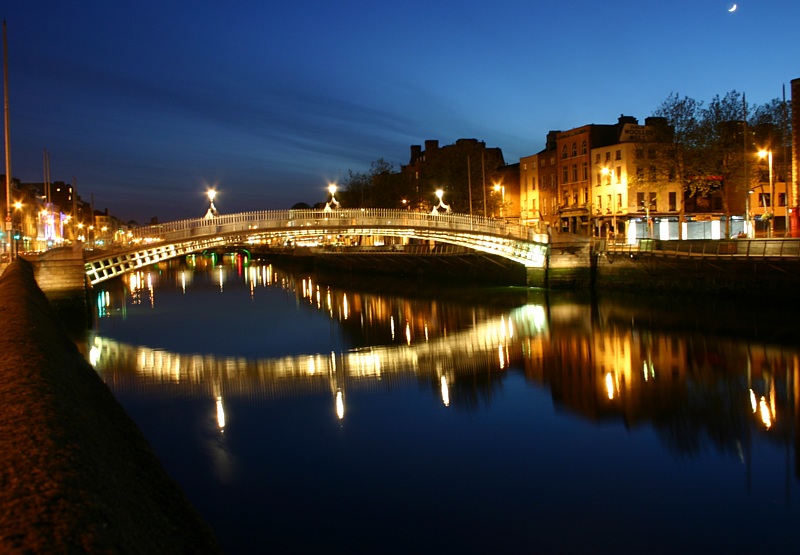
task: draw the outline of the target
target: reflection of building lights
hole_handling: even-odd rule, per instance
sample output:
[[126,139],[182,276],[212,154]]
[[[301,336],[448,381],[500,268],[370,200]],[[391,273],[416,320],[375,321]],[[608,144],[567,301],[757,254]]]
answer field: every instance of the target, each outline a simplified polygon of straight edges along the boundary
[[390,323],[391,337],[393,341],[395,337],[395,330],[394,317],[392,316],[390,316]]
[[405,331],[406,339],[408,345],[412,344],[411,343],[411,334],[410,325],[411,324],[407,323]]
[[448,407],[450,403],[449,393],[449,389],[446,378],[445,376],[441,376],[441,393],[443,404]]
[[337,417],[341,420],[344,416],[344,407],[343,394],[341,390],[336,391],[336,409]]
[[749,391],[752,411],[754,413],[756,413],[757,409],[757,400],[754,392],[751,388]]
[[760,416],[762,421],[768,430],[772,425],[772,415],[768,405],[765,398],[762,396],[759,403],[760,411]]
[[505,355],[504,350],[502,345],[500,345],[499,347],[498,345],[498,350],[499,366],[501,370],[506,368],[505,367]]
[[216,397],[216,409],[218,426],[220,431],[224,431],[225,425],[225,415],[221,396]]
[[347,296],[345,293],[343,296],[342,307],[342,309],[343,319],[347,320],[349,316],[349,308],[348,303]]
[[610,372],[606,374],[605,381],[608,396],[609,400],[613,400],[614,398],[615,389],[614,384],[614,380],[612,375]]

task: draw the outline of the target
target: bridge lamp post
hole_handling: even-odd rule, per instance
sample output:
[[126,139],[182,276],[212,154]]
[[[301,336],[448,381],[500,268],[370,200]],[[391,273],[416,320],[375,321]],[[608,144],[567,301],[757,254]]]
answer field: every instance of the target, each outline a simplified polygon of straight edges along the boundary
[[758,154],[761,159],[768,158],[769,178],[770,193],[769,206],[769,237],[771,238],[773,234],[774,208],[775,199],[774,190],[773,167],[773,158],[771,150],[761,150]]
[[498,183],[495,183],[493,188],[495,192],[500,192],[501,194],[500,219],[504,217],[505,194],[505,186]]
[[444,204],[442,198],[443,200],[444,191],[441,189],[436,189],[435,194],[438,199],[438,204],[432,209],[432,214],[438,215],[440,209],[444,209],[448,213],[451,211],[449,205]]
[[208,189],[206,193],[210,203],[209,208],[205,216],[205,219],[209,219],[219,215],[219,214],[214,204],[214,202],[217,193],[215,189]]
[[326,204],[324,211],[327,212],[331,212],[335,208],[340,208],[340,203],[335,199],[335,194],[337,190],[337,185],[334,183],[330,183],[328,186],[328,191],[331,196],[331,200]]

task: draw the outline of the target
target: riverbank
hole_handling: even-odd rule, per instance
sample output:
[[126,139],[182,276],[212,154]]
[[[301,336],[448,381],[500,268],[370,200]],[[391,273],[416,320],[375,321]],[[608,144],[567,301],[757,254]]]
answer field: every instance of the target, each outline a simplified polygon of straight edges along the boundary
[[0,403],[4,407],[0,414],[0,553],[220,553],[211,528],[199,516],[176,483],[168,476],[142,434],[64,332],[61,323],[34,279],[31,263],[19,259],[7,267],[0,278]]

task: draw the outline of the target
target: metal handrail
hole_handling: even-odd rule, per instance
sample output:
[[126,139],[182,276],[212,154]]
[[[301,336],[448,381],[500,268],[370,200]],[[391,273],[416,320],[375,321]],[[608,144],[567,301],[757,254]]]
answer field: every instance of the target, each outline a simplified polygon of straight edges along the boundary
[[484,217],[453,213],[432,213],[387,209],[340,209],[329,211],[309,209],[246,212],[220,216],[176,221],[139,227],[131,230],[128,236],[130,240],[153,241],[176,240],[190,236],[216,232],[227,233],[246,232],[256,230],[287,228],[303,226],[332,226],[337,227],[358,226],[398,226],[433,228],[444,228],[449,230],[475,232],[543,243],[547,243],[547,235],[537,233],[535,229],[528,226]]
[[705,258],[754,259],[800,259],[800,239],[790,238],[778,239],[741,239],[719,240],[677,240],[639,239],[633,244],[608,243],[599,249],[609,253],[630,254],[639,254],[653,256],[681,258]]

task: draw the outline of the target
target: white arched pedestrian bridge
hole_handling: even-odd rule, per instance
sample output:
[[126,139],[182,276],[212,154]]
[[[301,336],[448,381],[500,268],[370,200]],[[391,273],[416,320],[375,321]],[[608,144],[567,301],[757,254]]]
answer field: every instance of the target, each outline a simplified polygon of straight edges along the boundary
[[293,210],[247,212],[214,217],[178,221],[136,228],[129,233],[125,245],[86,257],[85,270],[92,285],[151,264],[208,249],[257,244],[269,239],[297,241],[322,235],[349,236],[389,236],[427,240],[456,245],[509,259],[529,268],[541,268],[545,266],[548,238],[527,226],[477,216],[449,213],[430,214],[403,210],[373,209]]

